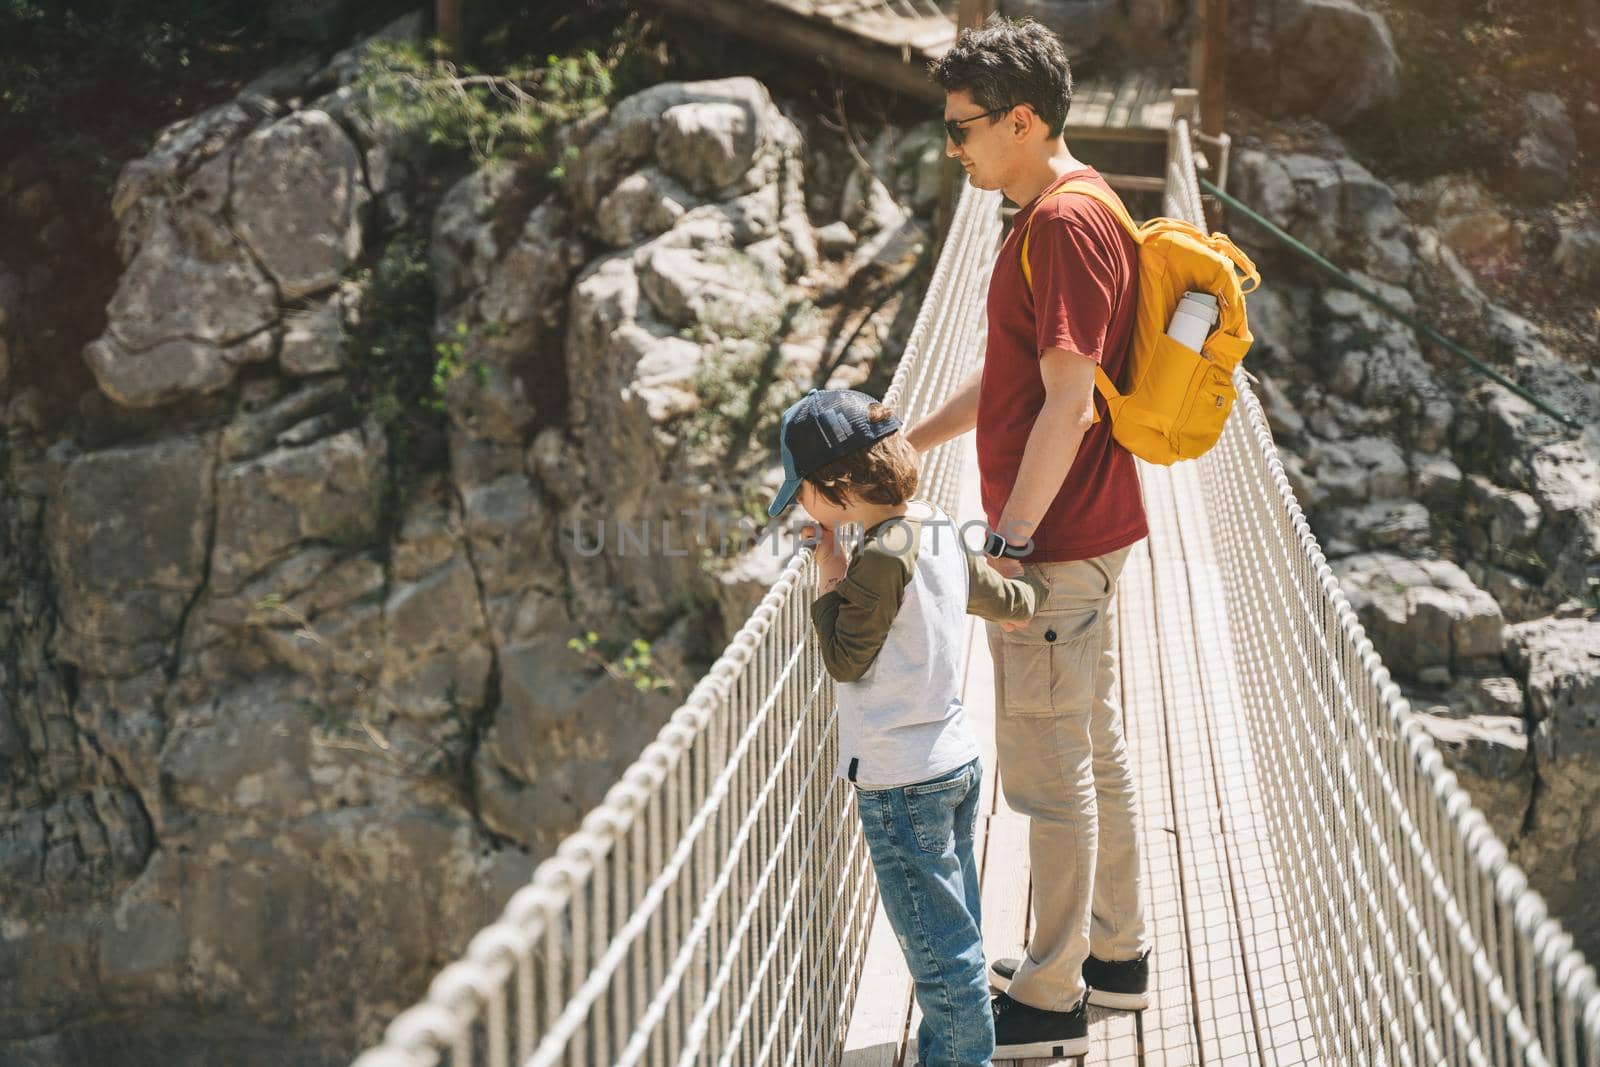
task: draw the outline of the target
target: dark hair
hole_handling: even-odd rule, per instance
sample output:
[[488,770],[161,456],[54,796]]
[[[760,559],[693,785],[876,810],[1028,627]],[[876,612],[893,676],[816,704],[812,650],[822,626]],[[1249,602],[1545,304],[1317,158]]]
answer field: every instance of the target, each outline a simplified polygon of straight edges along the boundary
[[1062,134],[1072,98],[1072,77],[1066,49],[1058,36],[1034,19],[992,18],[982,27],[965,31],[953,47],[929,65],[929,76],[946,92],[965,91],[986,112],[1026,102],[1045,123],[1052,138]]
[[[903,433],[897,430],[881,438],[870,446],[831,461],[806,476],[806,480],[822,496],[836,507],[847,507],[846,494],[865,502],[889,505],[902,504],[915,495],[919,479],[919,460]],[[868,419],[875,423],[892,416],[892,409],[880,403],[872,403],[868,410]]]

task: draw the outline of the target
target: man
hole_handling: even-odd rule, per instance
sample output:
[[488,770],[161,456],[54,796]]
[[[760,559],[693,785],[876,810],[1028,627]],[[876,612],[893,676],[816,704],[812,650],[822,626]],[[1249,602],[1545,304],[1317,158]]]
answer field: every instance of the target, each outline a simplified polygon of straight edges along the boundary
[[[987,297],[988,334],[984,365],[907,436],[923,452],[976,426],[983,504],[1002,576],[1035,575],[1050,589],[1046,607],[1024,626],[987,625],[996,670],[996,733],[1001,778],[1010,807],[1029,817],[1035,925],[1023,960],[994,962],[996,1059],[1080,1055],[1087,1051],[1086,1003],[1137,1009],[1146,1005],[1148,947],[1138,855],[1134,786],[1123,735],[1112,646],[1112,596],[1130,546],[1148,533],[1132,456],[1113,441],[1105,408],[1094,387],[1097,365],[1118,381],[1133,333],[1138,249],[1108,209],[1085,195],[1052,193],[1063,180],[1104,181],[1072,155],[1062,136],[1072,90],[1068,60],[1059,38],[1034,21],[997,20],[966,34],[930,71],[945,93],[946,153],[961,163],[972,186],[1000,190],[1020,208],[996,260]],[[1031,285],[1021,269],[1025,229]]]

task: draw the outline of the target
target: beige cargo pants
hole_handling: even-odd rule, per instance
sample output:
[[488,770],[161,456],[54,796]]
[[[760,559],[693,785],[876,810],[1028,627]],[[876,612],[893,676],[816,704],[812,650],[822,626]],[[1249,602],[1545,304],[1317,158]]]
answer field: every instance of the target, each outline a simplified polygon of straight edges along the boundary
[[1025,571],[1038,576],[1051,590],[1045,606],[1026,626],[1007,632],[994,622],[986,624],[996,679],[996,737],[1001,784],[1011,809],[1030,818],[1029,842],[1034,918],[1029,945],[1008,991],[1013,998],[1042,1010],[1071,1010],[1085,993],[1081,970],[1088,953],[1105,960],[1132,960],[1147,947],[1144,885],[1139,863],[1135,785],[1124,738],[1114,635],[1114,594],[1129,548],[1088,560],[1024,565]]

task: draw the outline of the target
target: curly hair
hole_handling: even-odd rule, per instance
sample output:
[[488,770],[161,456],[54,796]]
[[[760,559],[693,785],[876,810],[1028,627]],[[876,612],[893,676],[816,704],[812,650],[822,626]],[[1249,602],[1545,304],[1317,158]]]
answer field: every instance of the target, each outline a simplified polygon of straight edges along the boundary
[[1066,49],[1057,35],[1031,17],[1015,20],[994,17],[982,27],[964,31],[954,46],[929,66],[929,75],[945,92],[966,91],[985,112],[1026,103],[1045,122],[1052,137],[1061,136],[1072,99],[1072,77]]
[[[857,500],[876,504],[899,505],[915,496],[919,481],[920,467],[917,454],[901,431],[897,430],[880,439],[870,446],[831,461],[806,476],[806,480],[819,494],[836,507],[848,506],[847,494]],[[869,421],[876,423],[893,416],[892,408],[875,401],[868,409]]]

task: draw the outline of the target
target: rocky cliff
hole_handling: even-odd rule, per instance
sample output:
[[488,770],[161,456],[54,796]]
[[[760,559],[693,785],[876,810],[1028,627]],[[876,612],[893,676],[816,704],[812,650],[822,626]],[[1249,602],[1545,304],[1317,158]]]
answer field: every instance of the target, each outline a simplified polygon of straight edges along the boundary
[[[787,535],[760,540],[762,485],[777,485],[771,418],[809,385],[861,383],[902,335],[927,227],[900,203],[933,206],[915,165],[932,142],[888,133],[869,148],[889,185],[847,166],[816,164],[823,254],[808,211],[801,134],[752,79],[660,84],[554,133],[565,172],[499,162],[443,173],[425,144],[375,112],[353,51],[326,65],[276,70],[231,100],[163,131],[149,152],[122,169],[113,201],[123,266],[102,333],[83,353],[95,383],[69,428],[50,418],[38,390],[6,386],[0,453],[0,878],[0,1063],[333,1063],[351,1055],[486,923],[655,733],[785,561]],[[422,317],[421,387],[396,381],[399,325]],[[853,306],[882,291],[881,311],[844,347]],[[16,289],[0,274],[0,336]]]

